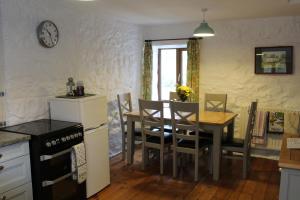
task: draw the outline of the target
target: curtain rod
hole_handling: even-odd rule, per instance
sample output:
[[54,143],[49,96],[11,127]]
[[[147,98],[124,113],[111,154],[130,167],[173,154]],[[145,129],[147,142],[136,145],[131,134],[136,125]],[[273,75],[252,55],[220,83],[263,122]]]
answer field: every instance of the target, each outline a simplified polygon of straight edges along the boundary
[[182,40],[194,40],[203,39],[200,37],[198,38],[181,38],[167,39],[161,39],[149,40],[145,40],[145,42],[149,42],[162,41],[167,41]]

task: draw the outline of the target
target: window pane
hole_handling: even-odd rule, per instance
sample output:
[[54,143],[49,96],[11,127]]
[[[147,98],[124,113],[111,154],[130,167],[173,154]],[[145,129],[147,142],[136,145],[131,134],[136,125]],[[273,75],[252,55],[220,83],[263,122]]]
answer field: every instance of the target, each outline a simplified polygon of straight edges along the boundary
[[181,59],[182,63],[181,64],[182,73],[181,82],[182,80],[182,85],[186,85],[187,83],[187,51],[182,51]]
[[176,49],[164,49],[162,50],[161,51],[161,98],[162,100],[166,100],[169,99],[169,92],[171,91],[175,91],[176,85]]
[[153,61],[152,78],[152,90],[151,99],[154,100],[158,100],[158,64],[157,66],[158,60],[158,52],[157,48],[156,51],[154,48],[153,53]]

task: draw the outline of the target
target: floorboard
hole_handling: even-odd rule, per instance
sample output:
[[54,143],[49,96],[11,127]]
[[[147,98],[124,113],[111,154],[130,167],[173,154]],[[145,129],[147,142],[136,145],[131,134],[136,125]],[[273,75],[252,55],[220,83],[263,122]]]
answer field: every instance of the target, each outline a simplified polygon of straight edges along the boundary
[[111,185],[89,199],[90,200],[249,200],[277,200],[279,195],[279,190],[280,174],[277,165],[277,161],[269,160],[261,158],[252,158],[251,167],[247,180],[242,179],[242,162],[238,160],[222,160],[221,165],[221,177],[219,181],[214,182],[206,167],[207,159],[201,159],[199,173],[199,182],[195,183],[193,180],[194,167],[192,158],[188,157],[185,159],[178,171],[178,177],[175,179],[172,178],[172,158],[171,154],[165,158],[165,176],[159,176],[159,158],[151,159],[145,171],[141,170],[141,153],[139,149],[135,154],[135,164],[128,166],[121,160],[121,156],[119,155],[111,159],[110,163],[111,169]]

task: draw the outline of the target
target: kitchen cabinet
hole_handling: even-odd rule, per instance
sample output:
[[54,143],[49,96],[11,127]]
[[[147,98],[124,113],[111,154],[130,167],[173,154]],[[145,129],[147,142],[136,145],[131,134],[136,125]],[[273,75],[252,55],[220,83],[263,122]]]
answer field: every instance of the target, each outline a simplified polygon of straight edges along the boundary
[[281,151],[280,153],[279,166],[281,169],[280,191],[279,198],[281,200],[299,200],[300,192],[299,188],[300,182],[300,149],[291,149],[287,148],[287,138],[293,137],[297,137],[299,136],[295,135],[285,133],[283,137]]
[[13,144],[1,147],[0,150],[0,199],[11,200],[32,200],[31,172],[30,164],[29,147],[28,141],[20,142]]
[[32,194],[31,183],[26,183],[28,184],[22,185],[14,189],[10,190],[6,192],[1,195],[0,194],[0,199],[3,200],[31,200],[33,199]]

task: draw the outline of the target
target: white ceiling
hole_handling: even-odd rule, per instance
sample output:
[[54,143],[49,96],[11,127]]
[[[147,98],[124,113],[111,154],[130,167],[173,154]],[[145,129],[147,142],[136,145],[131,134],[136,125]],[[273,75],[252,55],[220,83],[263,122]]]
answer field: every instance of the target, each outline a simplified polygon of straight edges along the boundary
[[291,16],[300,15],[300,0],[97,0],[94,2],[80,2],[83,4],[95,4],[99,12],[104,12],[118,19],[128,22],[138,24],[165,24],[187,22],[194,22],[202,20],[202,15],[201,8],[209,8],[206,17],[207,21],[229,19],[235,19],[258,18],[280,16]]

